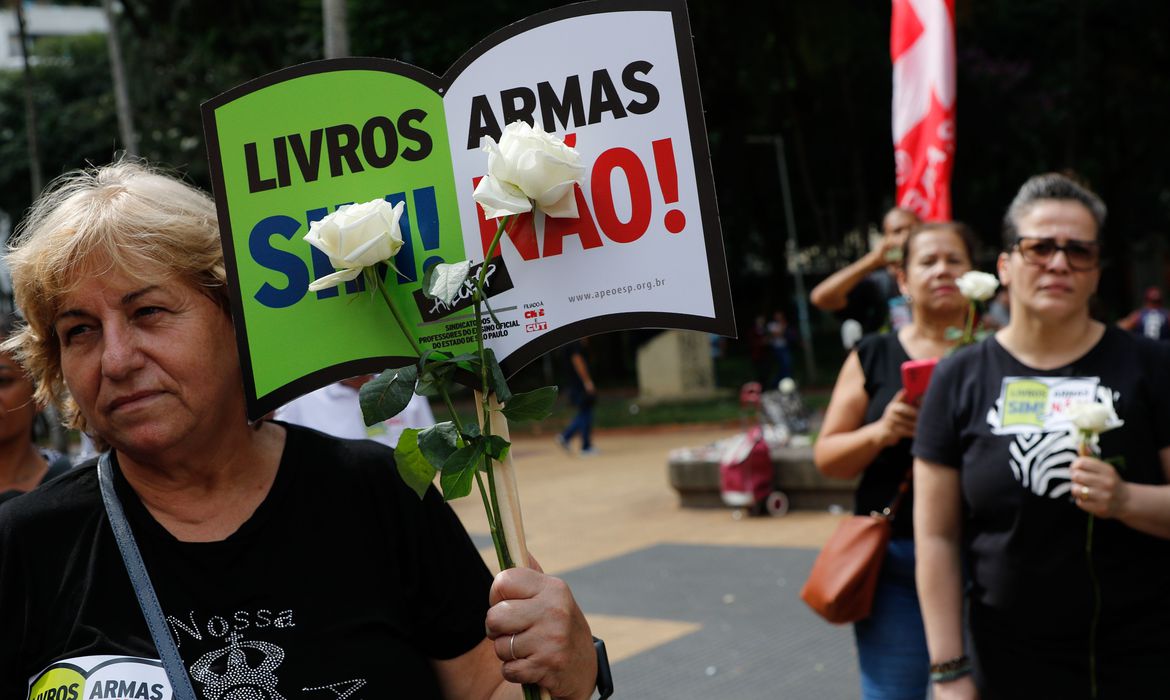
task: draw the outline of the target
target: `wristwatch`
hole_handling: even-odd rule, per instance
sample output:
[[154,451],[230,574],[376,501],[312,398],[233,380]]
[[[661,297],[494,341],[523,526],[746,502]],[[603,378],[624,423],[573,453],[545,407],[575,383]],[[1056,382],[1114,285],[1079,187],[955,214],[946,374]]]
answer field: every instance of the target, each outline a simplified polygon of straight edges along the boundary
[[593,636],[593,641],[597,657],[597,672],[596,687],[599,694],[599,700],[604,700],[613,694],[614,687],[604,640]]

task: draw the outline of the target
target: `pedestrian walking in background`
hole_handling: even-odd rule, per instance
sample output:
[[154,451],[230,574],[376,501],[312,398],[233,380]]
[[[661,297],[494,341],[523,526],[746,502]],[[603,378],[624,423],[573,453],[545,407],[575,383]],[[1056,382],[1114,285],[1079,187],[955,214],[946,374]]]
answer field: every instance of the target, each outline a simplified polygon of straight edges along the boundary
[[792,367],[790,343],[795,340],[795,334],[788,324],[785,314],[781,311],[774,311],[772,320],[767,325],[767,338],[772,361],[772,372],[765,386],[769,390],[777,388],[781,380],[792,376]]
[[560,445],[567,450],[571,448],[571,443],[574,437],[579,434],[581,438],[580,454],[584,456],[593,455],[596,451],[592,444],[593,413],[596,400],[596,389],[590,373],[589,338],[585,337],[566,346],[563,351],[567,367],[567,383],[570,402],[576,409],[576,413],[568,426],[557,438]]

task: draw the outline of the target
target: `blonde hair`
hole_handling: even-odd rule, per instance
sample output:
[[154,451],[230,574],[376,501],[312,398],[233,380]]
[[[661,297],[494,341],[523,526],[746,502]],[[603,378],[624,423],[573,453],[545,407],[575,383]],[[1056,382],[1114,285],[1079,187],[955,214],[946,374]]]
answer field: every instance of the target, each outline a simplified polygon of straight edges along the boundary
[[180,278],[210,296],[226,313],[229,306],[224,265],[214,202],[206,193],[144,163],[124,160],[112,164],[68,172],[50,183],[19,226],[7,256],[17,306],[23,311],[26,321],[0,348],[13,353],[37,383],[36,399],[56,405],[68,426],[84,431],[87,427],[64,383],[61,369],[59,340],[53,327],[64,297],[76,289],[86,277],[118,272],[149,285]]

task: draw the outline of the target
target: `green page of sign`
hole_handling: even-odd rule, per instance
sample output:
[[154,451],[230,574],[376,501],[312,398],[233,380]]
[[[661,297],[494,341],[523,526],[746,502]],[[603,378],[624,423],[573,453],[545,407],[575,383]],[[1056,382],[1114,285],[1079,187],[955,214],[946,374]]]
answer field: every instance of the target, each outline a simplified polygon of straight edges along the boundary
[[[439,260],[452,262],[465,259],[441,97],[430,87],[409,76],[383,70],[346,69],[290,77],[228,101],[214,109],[208,131],[214,133],[221,166],[216,184],[221,203],[221,224],[229,227],[233,249],[225,251],[241,288],[255,293],[235,295],[237,324],[243,319],[247,353],[264,362],[248,362],[255,396],[277,393],[286,400],[302,392],[302,385],[288,385],[290,376],[312,382],[319,369],[344,366],[350,374],[379,370],[415,355],[382,299],[359,279],[336,288],[309,292],[309,282],[334,271],[326,256],[302,240],[310,225],[344,204],[383,198],[394,204],[405,201],[405,212],[400,222],[405,246],[393,260],[394,268],[381,270],[390,293],[411,327],[425,328],[413,293],[420,288],[424,265]],[[344,314],[335,303],[319,303],[344,295]],[[445,349],[458,353],[473,346],[466,343]],[[389,61],[379,63],[409,69]]]

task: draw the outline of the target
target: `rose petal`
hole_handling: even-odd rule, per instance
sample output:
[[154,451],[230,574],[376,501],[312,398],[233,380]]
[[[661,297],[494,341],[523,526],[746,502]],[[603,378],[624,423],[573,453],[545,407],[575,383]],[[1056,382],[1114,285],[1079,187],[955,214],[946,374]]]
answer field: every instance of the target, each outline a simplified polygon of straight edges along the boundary
[[473,193],[473,199],[483,207],[486,218],[491,219],[531,211],[532,207],[531,201],[517,188],[490,175],[482,178]]
[[329,288],[354,279],[361,274],[362,268],[351,268],[343,269],[320,278],[310,283],[308,287],[309,291],[318,291]]
[[311,222],[308,233],[304,237],[305,241],[327,254],[335,253],[339,240],[339,230],[334,222],[325,220]]
[[563,196],[558,200],[548,203],[539,203],[541,209],[547,216],[555,218],[578,218],[578,211],[575,191],[573,186],[577,183],[570,182],[565,190]]

